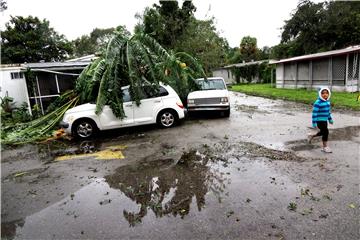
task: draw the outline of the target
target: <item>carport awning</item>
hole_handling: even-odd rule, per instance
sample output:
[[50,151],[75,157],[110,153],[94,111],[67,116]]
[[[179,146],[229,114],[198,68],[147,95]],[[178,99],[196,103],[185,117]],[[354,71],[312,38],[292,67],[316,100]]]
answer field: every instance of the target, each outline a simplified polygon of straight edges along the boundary
[[27,63],[22,65],[23,68],[25,69],[29,68],[33,71],[38,71],[38,70],[42,71],[43,69],[54,70],[65,70],[82,69],[84,68],[92,62],[90,61],[79,61],[77,62],[53,62],[33,63]]

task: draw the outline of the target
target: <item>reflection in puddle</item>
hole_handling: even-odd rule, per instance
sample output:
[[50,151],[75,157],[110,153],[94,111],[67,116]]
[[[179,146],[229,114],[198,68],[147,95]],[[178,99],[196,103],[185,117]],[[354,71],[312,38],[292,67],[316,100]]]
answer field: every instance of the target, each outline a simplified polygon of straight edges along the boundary
[[224,191],[225,186],[224,182],[225,178],[219,166],[211,168],[207,165],[208,159],[205,155],[201,155],[193,150],[188,153],[185,153],[176,165],[172,159],[166,159],[150,162],[146,162],[133,166],[127,166],[117,169],[116,173],[105,177],[110,187],[119,189],[130,199],[140,205],[140,209],[135,212],[124,210],[124,216],[132,227],[137,223],[146,215],[148,210],[151,210],[158,218],[168,214],[175,216],[179,216],[182,218],[189,213],[191,204],[193,199],[199,212],[205,206],[205,195],[210,190],[217,195]]

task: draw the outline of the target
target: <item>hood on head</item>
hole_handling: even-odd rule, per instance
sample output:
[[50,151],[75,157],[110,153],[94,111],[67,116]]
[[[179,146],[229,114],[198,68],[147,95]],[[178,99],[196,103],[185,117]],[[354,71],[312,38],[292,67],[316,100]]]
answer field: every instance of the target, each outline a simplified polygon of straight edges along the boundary
[[[319,91],[318,90],[318,95],[321,100],[325,101],[329,100],[331,96],[331,92],[329,88],[327,87],[321,87]],[[321,93],[323,90],[327,90],[329,94],[329,96],[327,100],[323,99],[321,95]]]

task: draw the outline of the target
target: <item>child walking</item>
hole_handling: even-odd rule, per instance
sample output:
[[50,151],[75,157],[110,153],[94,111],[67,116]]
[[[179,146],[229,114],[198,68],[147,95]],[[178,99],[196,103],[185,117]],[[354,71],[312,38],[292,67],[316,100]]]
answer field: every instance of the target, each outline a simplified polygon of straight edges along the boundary
[[330,99],[331,93],[329,88],[325,87],[324,87],[319,90],[319,95],[318,99],[314,102],[312,114],[312,125],[315,129],[316,127],[320,130],[318,133],[309,135],[308,138],[309,143],[311,143],[312,139],[317,136],[322,136],[322,138],[323,146],[322,151],[326,153],[330,153],[333,151],[327,146],[329,132],[328,127],[328,120],[331,125],[334,122],[331,115],[331,107],[329,99]]

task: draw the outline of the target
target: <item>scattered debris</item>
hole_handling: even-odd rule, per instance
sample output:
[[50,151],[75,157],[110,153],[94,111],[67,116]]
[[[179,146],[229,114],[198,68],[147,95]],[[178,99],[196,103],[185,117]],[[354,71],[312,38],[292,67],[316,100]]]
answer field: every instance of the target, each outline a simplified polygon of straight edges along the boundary
[[22,172],[14,174],[14,177],[19,177],[23,176],[27,174],[27,172]]
[[307,189],[305,189],[301,188],[301,196],[307,196],[305,195],[310,196],[312,196],[311,192],[310,194],[310,189],[305,188]]
[[110,199],[105,199],[107,200],[100,201],[99,204],[101,205],[105,205],[111,203],[112,200]]
[[227,212],[226,216],[229,218],[230,216],[234,214],[234,211],[230,210],[232,211]]
[[322,214],[318,217],[321,218],[327,218],[328,216],[328,214]]
[[271,181],[270,183],[272,183],[276,184],[275,180],[277,179],[274,177],[270,177]]
[[89,167],[88,168],[89,170],[95,173],[96,172],[98,172],[97,168]]
[[320,201],[320,198],[314,197],[316,196],[311,195],[310,199],[314,201]]
[[356,207],[356,205],[352,203],[348,205],[350,208],[355,209]]
[[291,211],[296,211],[297,207],[297,204],[293,202],[290,202],[287,208]]
[[308,215],[312,213],[313,212],[313,208],[308,208],[310,209],[304,209],[301,213],[301,215]]
[[328,194],[324,194],[323,197],[325,199],[327,199],[331,201],[332,199]]

